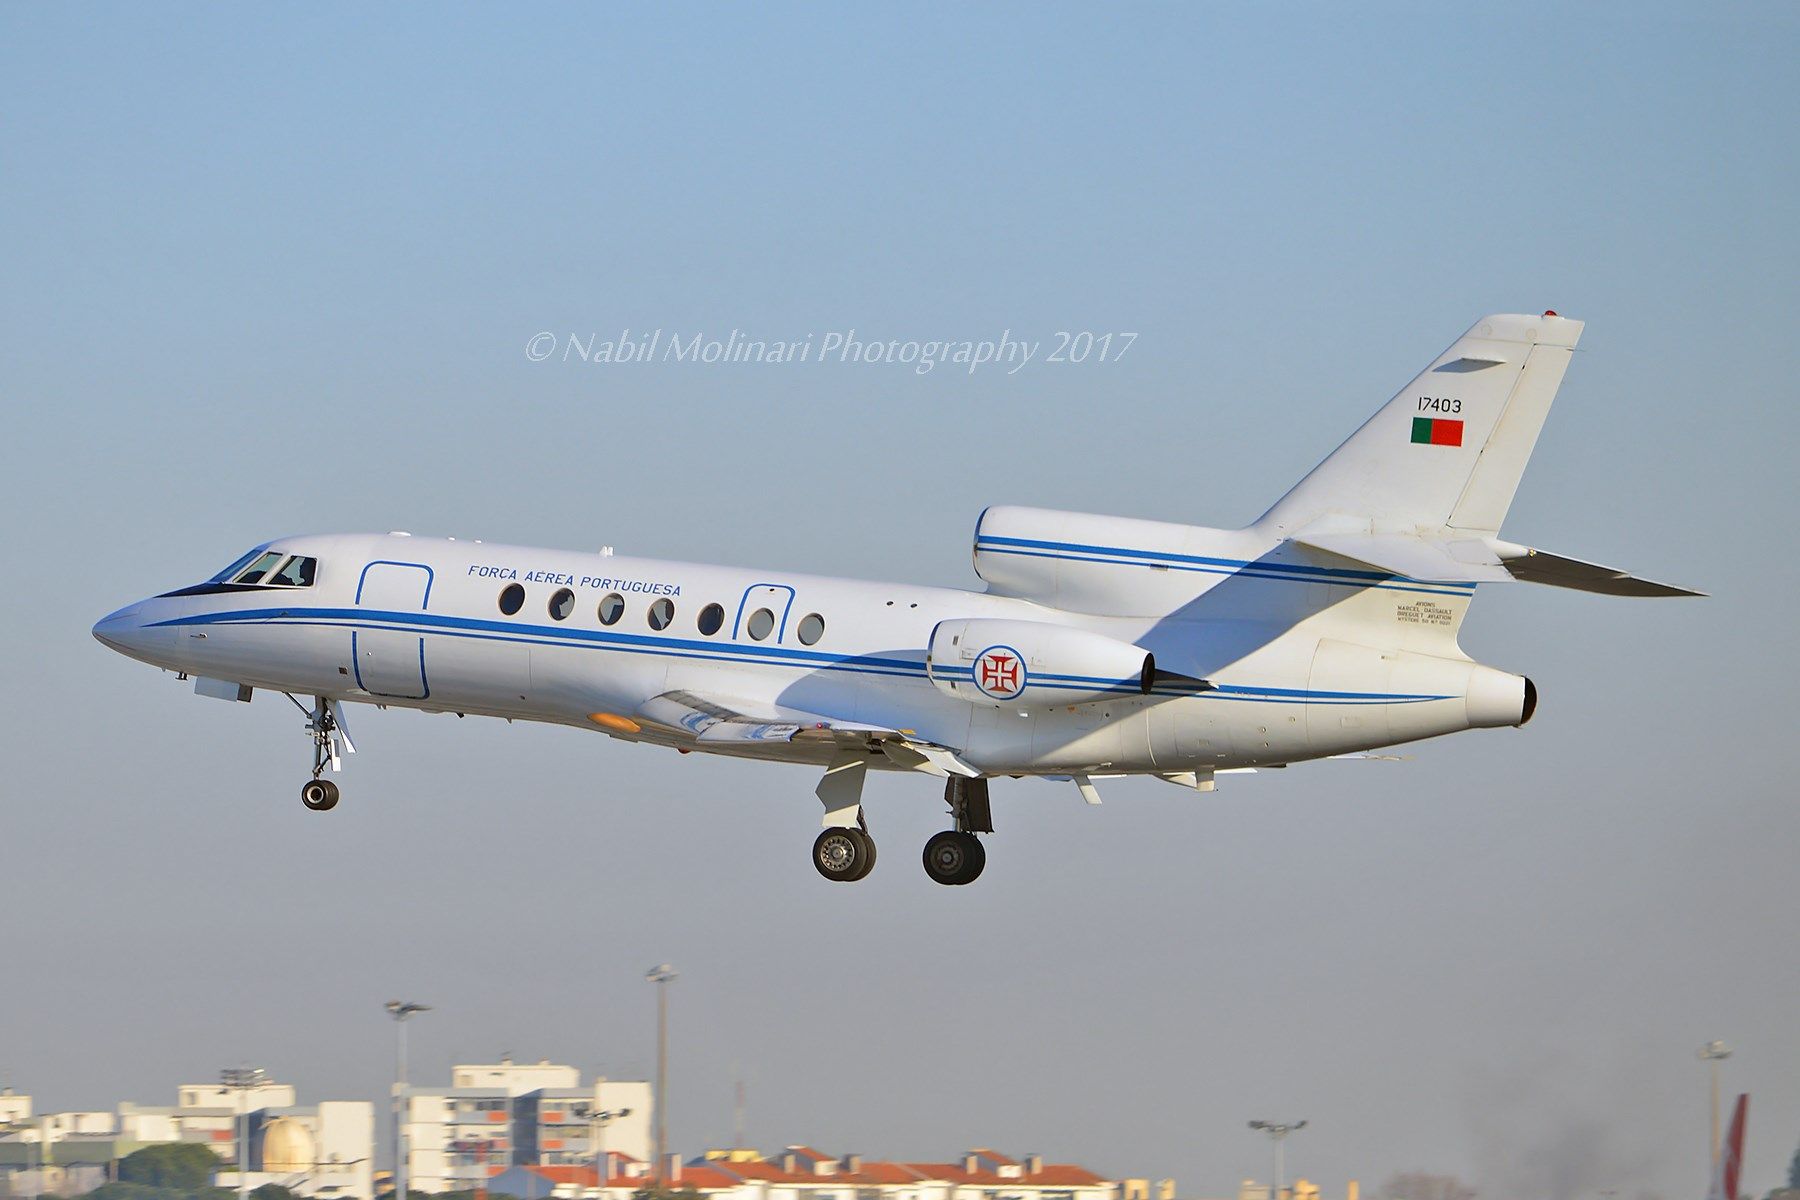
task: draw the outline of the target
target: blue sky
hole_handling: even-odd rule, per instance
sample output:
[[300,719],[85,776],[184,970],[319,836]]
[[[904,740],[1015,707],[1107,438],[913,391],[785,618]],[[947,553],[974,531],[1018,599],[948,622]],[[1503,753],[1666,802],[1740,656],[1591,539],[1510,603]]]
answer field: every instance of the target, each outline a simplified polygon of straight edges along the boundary
[[[1748,1186],[1773,1187],[1800,1135],[1792,867],[1800,826],[1783,757],[1796,652],[1784,602],[1795,584],[1796,27],[1791,6],[1092,8],[87,7],[0,12],[0,301],[9,632],[0,644],[5,785],[0,1077],[60,1108],[162,1099],[176,1083],[252,1058],[315,1095],[379,1095],[390,1062],[379,1002],[401,993],[439,1006],[414,1032],[421,1074],[505,1049],[633,1074],[648,1066],[650,963],[679,965],[670,1133],[691,1150],[728,1136],[734,1062],[748,1079],[752,1139],[919,1157],[982,1143],[1180,1180],[1184,1196],[1222,1196],[1267,1166],[1247,1118],[1309,1116],[1289,1163],[1333,1192],[1411,1167],[1459,1173],[1495,1195],[1692,1197],[1704,1187],[1705,1077],[1692,1049],[1714,1036],[1737,1044],[1728,1083],[1754,1091]],[[1506,529],[1509,537],[1710,590],[1705,602],[1628,602],[1527,587],[1482,592],[1463,638],[1472,655],[1536,678],[1545,700],[1532,727],[1422,745],[1404,765],[1318,764],[1188,797],[1152,783],[1115,784],[1098,812],[1048,783],[995,788],[1000,831],[978,888],[936,890],[908,860],[939,819],[930,787],[882,779],[870,799],[884,864],[859,888],[829,888],[804,861],[817,810],[807,772],[684,759],[560,731],[373,713],[340,810],[321,821],[294,801],[308,747],[283,701],[226,709],[95,645],[92,620],[127,600],[205,575],[281,532],[391,529],[972,586],[967,540],[983,505],[1012,502],[1230,526],[1251,519],[1480,314],[1547,307],[1590,324]],[[654,330],[785,339],[852,329],[882,340],[1137,332],[1121,361],[923,375],[886,364],[591,365],[527,360],[530,337]]]

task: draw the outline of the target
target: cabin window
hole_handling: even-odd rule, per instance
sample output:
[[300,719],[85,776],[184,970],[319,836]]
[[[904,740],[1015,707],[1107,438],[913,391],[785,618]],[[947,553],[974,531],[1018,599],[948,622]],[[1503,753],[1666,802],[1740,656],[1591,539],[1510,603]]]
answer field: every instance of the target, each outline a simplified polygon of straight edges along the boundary
[[825,631],[825,620],[819,613],[810,613],[801,619],[797,627],[797,636],[802,643],[809,646],[817,643],[822,637]]
[[626,607],[624,598],[617,592],[609,594],[600,601],[597,614],[601,625],[610,626],[617,623],[623,615]]
[[753,640],[761,641],[766,639],[774,629],[775,619],[771,611],[766,608],[761,608],[752,613],[746,624],[747,631]]
[[567,588],[560,588],[552,596],[548,604],[549,616],[558,621],[566,620],[574,610],[575,598],[573,591]]
[[724,613],[723,607],[717,603],[710,603],[701,610],[697,620],[697,626],[700,633],[706,636],[714,636],[723,625]]
[[525,591],[522,585],[514,583],[509,585],[500,593],[498,603],[500,611],[504,614],[509,616],[517,614],[523,606],[525,598]]
[[284,559],[283,553],[270,551],[261,555],[247,568],[237,575],[233,582],[241,584],[253,584],[262,582],[264,576]]
[[316,569],[316,560],[312,557],[292,556],[264,582],[270,584],[288,587],[308,587],[312,585]]
[[657,630],[665,629],[672,623],[675,613],[673,601],[665,597],[657,600],[651,605],[648,611],[648,621],[651,628]]

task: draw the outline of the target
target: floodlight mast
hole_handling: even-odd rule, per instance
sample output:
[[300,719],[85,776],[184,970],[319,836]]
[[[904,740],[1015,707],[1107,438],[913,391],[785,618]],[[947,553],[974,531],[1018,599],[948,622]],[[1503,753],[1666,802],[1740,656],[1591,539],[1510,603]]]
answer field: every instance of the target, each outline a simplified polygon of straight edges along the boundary
[[247,1096],[249,1091],[266,1083],[268,1078],[264,1069],[259,1067],[227,1068],[221,1072],[221,1083],[239,1093],[235,1123],[238,1133],[237,1154],[238,1193],[240,1200],[248,1200],[248,1145]]
[[667,985],[679,977],[672,964],[662,963],[648,970],[644,978],[657,986],[657,1067],[656,1090],[653,1102],[655,1121],[655,1161],[652,1178],[659,1178],[665,1168],[667,1099],[666,1092],[666,1051]]
[[1713,1167],[1716,1173],[1720,1151],[1720,1063],[1731,1056],[1733,1050],[1724,1041],[1714,1040],[1697,1050],[1697,1057],[1710,1065],[1711,1135],[1711,1154]]
[[385,1010],[396,1023],[396,1078],[393,1107],[395,1168],[394,1179],[394,1200],[407,1200],[407,1150],[404,1131],[405,1097],[407,1082],[407,1047],[406,1022],[411,1016],[432,1010],[430,1005],[392,1000],[385,1003]]
[[1249,1128],[1265,1133],[1270,1137],[1273,1147],[1273,1181],[1269,1200],[1281,1200],[1284,1170],[1283,1144],[1287,1135],[1307,1127],[1308,1121],[1303,1119],[1296,1122],[1282,1123],[1254,1119],[1248,1123]]

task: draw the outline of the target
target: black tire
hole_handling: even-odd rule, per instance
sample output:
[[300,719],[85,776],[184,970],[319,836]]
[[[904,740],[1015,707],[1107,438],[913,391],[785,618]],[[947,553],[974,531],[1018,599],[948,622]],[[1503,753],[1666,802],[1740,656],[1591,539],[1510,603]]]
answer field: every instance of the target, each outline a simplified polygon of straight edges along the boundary
[[877,854],[876,845],[872,838],[866,831],[859,828],[853,831],[858,835],[861,844],[865,853],[865,858],[854,879],[859,880],[867,877],[873,870],[876,862]]
[[985,865],[985,849],[973,834],[956,831],[943,831],[929,839],[923,852],[923,861],[926,872],[935,882],[948,886],[965,885],[980,875]]
[[815,841],[812,854],[815,867],[823,877],[836,882],[853,882],[867,873],[866,867],[872,866],[873,852],[872,843],[860,829],[845,827],[834,827],[823,830]]
[[337,785],[330,780],[314,779],[303,785],[301,796],[303,804],[309,809],[315,811],[327,811],[335,807],[338,802],[340,794]]
[[966,885],[975,881],[982,873],[985,867],[986,859],[985,845],[972,833],[965,833],[960,835],[968,839],[970,854],[963,875],[956,881],[958,885]]

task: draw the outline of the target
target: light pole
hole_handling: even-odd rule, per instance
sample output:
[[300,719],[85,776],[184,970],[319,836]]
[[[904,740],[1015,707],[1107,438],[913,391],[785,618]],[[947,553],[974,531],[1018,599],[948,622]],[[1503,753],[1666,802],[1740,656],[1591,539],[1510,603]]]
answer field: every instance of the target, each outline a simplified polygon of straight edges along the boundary
[[238,1091],[236,1122],[238,1133],[237,1166],[239,1199],[246,1200],[249,1192],[248,1179],[249,1165],[247,1115],[247,1093],[267,1081],[266,1071],[258,1067],[228,1068],[220,1073],[223,1085]]
[[1732,1049],[1722,1041],[1714,1040],[1697,1050],[1697,1058],[1710,1064],[1711,1132],[1711,1158],[1715,1173],[1718,1165],[1720,1146],[1720,1063],[1731,1056]]
[[407,1193],[406,1171],[407,1167],[404,1125],[407,1076],[407,1049],[406,1020],[415,1014],[430,1011],[430,1006],[416,1003],[389,1000],[384,1008],[396,1023],[397,1038],[396,1059],[396,1082],[394,1090],[394,1108],[395,1200],[406,1200]]
[[657,1062],[656,1093],[653,1099],[655,1120],[655,1160],[654,1171],[659,1173],[664,1170],[664,1158],[666,1151],[666,1114],[667,1108],[666,1085],[666,986],[679,976],[671,964],[663,963],[646,971],[645,980],[657,985]]
[[608,1174],[604,1140],[604,1128],[610,1121],[630,1115],[632,1110],[628,1108],[605,1110],[599,1108],[598,1103],[604,1078],[596,1082],[596,1105],[589,1118],[592,1125],[591,1142],[593,1147],[597,1188],[603,1190],[599,1193],[603,1196]]
[[1303,1119],[1292,1123],[1279,1123],[1261,1120],[1253,1120],[1248,1123],[1251,1129],[1266,1133],[1271,1139],[1273,1146],[1273,1181],[1270,1200],[1280,1200],[1283,1183],[1284,1162],[1283,1157],[1283,1144],[1286,1136],[1306,1127],[1308,1122]]

